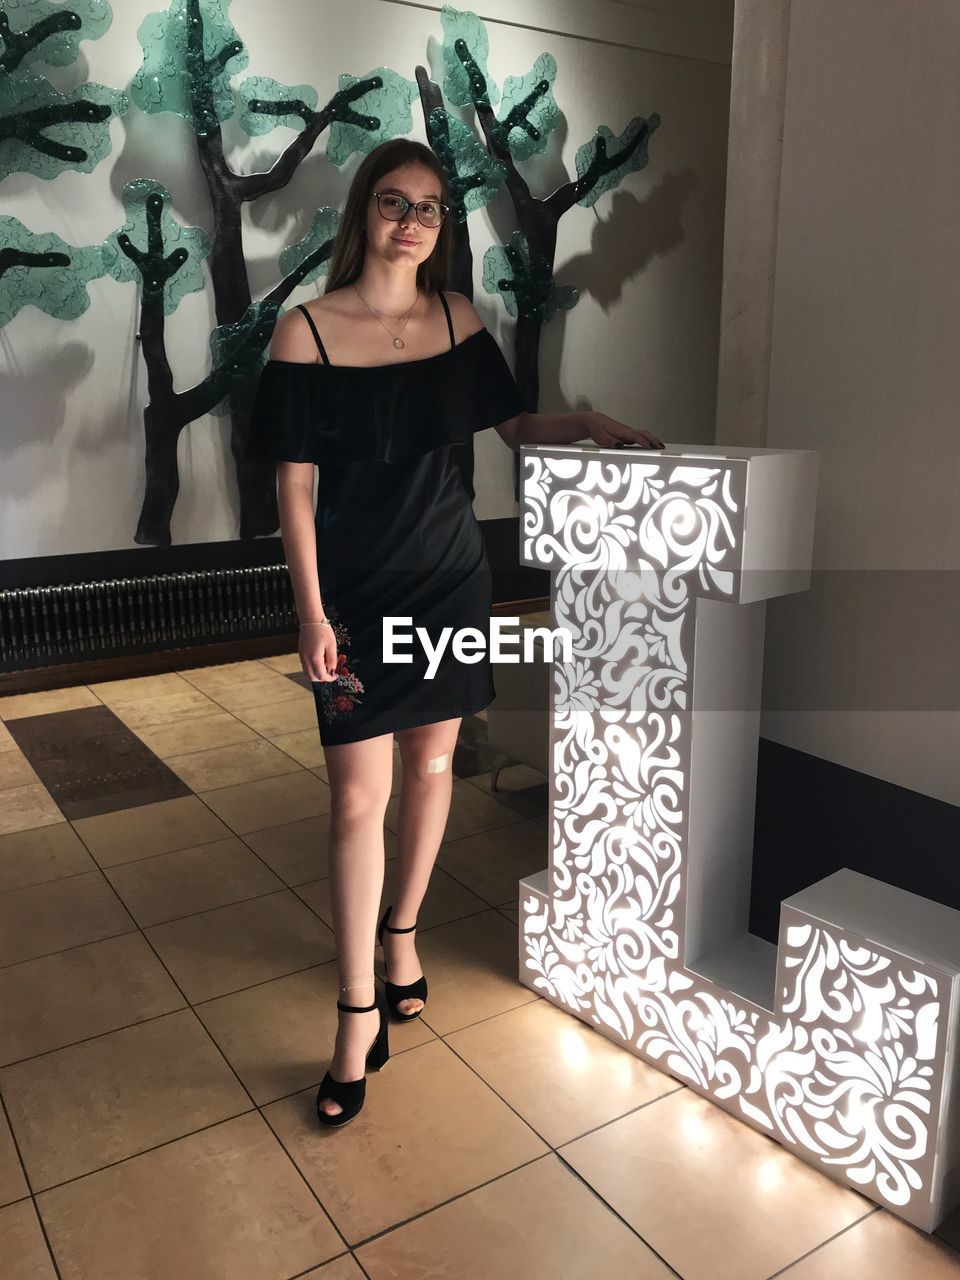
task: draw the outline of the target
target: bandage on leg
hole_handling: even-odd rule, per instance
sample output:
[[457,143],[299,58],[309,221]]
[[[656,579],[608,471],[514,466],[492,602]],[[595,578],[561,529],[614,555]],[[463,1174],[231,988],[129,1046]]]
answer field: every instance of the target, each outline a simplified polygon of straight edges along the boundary
[[450,762],[450,754],[444,754],[426,761],[426,773],[437,773],[445,771],[448,767]]

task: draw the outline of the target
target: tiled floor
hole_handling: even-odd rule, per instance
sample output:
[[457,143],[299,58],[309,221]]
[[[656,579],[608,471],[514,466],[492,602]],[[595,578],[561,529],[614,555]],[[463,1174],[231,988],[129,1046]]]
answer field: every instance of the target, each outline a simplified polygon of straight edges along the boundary
[[[362,1280],[658,1280],[679,1275],[687,1280],[947,1280],[960,1277],[960,1214],[930,1238],[915,1231],[518,984],[517,879],[546,865],[546,781],[520,764],[504,768],[495,794],[483,715],[465,719],[455,757],[453,809],[420,921],[418,953],[431,987],[425,1015],[411,1024],[391,1024],[389,1068],[370,1076],[362,1115],[343,1131],[318,1127],[313,1100],[334,1043],[336,979],[327,872],[329,792],[311,694],[292,655],[0,700],[0,1270],[4,1280]],[[386,817],[385,902],[392,900],[399,767]]]

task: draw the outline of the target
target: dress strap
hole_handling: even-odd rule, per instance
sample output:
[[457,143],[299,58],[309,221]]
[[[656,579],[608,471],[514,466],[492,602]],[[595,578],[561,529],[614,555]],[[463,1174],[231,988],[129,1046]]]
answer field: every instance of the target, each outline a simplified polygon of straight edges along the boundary
[[438,288],[437,292],[445,312],[450,338],[451,350],[455,345],[454,331],[452,323],[448,304],[444,295],[443,291]]
[[306,308],[303,304],[297,304],[297,309],[301,311],[307,320],[324,363],[329,365],[330,363],[313,319]]

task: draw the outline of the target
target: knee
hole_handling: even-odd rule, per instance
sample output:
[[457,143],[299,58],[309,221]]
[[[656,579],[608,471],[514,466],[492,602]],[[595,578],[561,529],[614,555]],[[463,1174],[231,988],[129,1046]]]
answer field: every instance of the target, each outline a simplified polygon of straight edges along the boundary
[[358,825],[373,819],[382,822],[389,798],[390,786],[374,786],[358,783],[349,782],[334,788],[331,810],[333,819],[341,824]]

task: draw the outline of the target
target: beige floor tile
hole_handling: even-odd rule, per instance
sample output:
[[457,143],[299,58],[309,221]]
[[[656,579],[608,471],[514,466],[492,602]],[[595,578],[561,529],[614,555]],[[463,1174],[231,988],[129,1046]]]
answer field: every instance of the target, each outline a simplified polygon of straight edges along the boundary
[[549,863],[546,833],[542,827],[528,820],[522,821],[443,843],[436,864],[491,905],[519,903],[519,878],[541,871]]
[[935,1237],[919,1231],[882,1209],[878,1209],[780,1274],[783,1280],[849,1280],[860,1275],[875,1280],[960,1280],[960,1255]]
[[269,671],[265,672],[263,662],[258,659],[236,661],[235,662],[209,665],[180,670],[178,674],[199,689],[223,687],[231,687],[241,682],[247,683],[263,678]]
[[[522,820],[520,815],[513,809],[486,795],[463,779],[453,779],[451,805],[444,838],[448,841],[489,829],[502,827]],[[387,805],[385,823],[393,831],[398,832],[399,796],[392,796]]]
[[300,702],[307,692],[303,686],[261,666],[259,676],[196,686],[210,698],[225,710],[235,713],[248,709],[285,701]]
[[155,675],[94,683],[87,686],[104,704],[113,707],[150,698],[189,693],[190,689],[189,683],[176,673],[164,673]]
[[176,693],[154,696],[118,704],[112,708],[116,716],[131,729],[139,734],[141,730],[176,727],[188,720],[206,717],[216,714],[225,714],[217,704],[184,680],[182,690]]
[[370,1074],[364,1108],[343,1132],[323,1130],[316,1116],[316,1089],[269,1105],[263,1112],[350,1245],[540,1155],[547,1149],[539,1138],[441,1042],[434,1040],[391,1059],[382,1071]]
[[97,869],[96,865],[70,824],[64,821],[55,824],[0,836],[0,892],[24,887]]
[[243,840],[289,885],[299,884],[327,875],[328,868],[329,813],[319,815],[245,833]]
[[689,1088],[682,1088],[560,1149],[561,1156],[686,1280],[763,1280],[873,1209],[866,1197],[840,1185]]
[[310,1270],[298,1280],[365,1280],[365,1275],[356,1261],[352,1254],[344,1254],[339,1258],[319,1268]]
[[0,1064],[5,1065],[182,1008],[186,1002],[144,938],[137,932],[74,948],[0,970]]
[[282,674],[297,673],[302,672],[302,664],[297,651],[285,654],[268,656],[260,659],[263,664]]
[[191,1003],[232,992],[328,961],[335,955],[333,933],[289,890],[155,926],[144,932]]
[[[431,877],[418,917],[418,936],[425,930],[489,908],[488,904],[436,867]],[[310,883],[299,885],[295,892],[327,923],[333,928],[329,876]],[[377,915],[378,921],[386,907],[392,903],[396,895],[395,891],[399,870],[399,860],[395,858],[385,862],[383,889]],[[382,963],[379,968],[382,973]]]
[[162,1280],[257,1280],[292,1277],[343,1251],[343,1243],[259,1113],[235,1118],[38,1196],[38,1206],[65,1280],[134,1280],[141,1277]]
[[106,870],[105,874],[138,924],[145,927],[284,889],[284,883],[236,836],[222,841],[144,859]]
[[312,692],[301,688],[299,696],[278,702],[272,701],[266,704],[240,708],[235,713],[237,717],[261,735],[273,739],[279,735],[311,729],[318,735],[316,703]]
[[684,1085],[611,1041],[573,1015],[540,998],[531,1003],[446,1036],[449,1045],[552,1146],[557,1146]]
[[[195,1010],[259,1106],[320,1083],[333,1054],[338,1018],[336,1007],[338,976],[335,960],[323,965],[198,1005]],[[435,1038],[434,1033],[418,1019],[405,1023],[390,1023],[389,1036],[390,1052],[398,1054]]]
[[17,748],[17,743],[4,723],[0,720],[0,753]]
[[458,1280],[607,1280],[674,1280],[674,1273],[551,1153],[499,1178],[357,1249],[357,1257],[372,1280],[421,1280],[425,1276],[454,1277]]
[[0,1210],[0,1238],[3,1242],[4,1280],[56,1280],[57,1274],[51,1261],[37,1214],[32,1202],[26,1200]]
[[326,782],[326,769],[322,775],[318,767],[324,765],[324,755],[318,729],[314,727],[292,732],[282,733],[271,737],[271,741],[275,746],[284,751],[305,768],[317,769],[317,776],[322,776]]
[[237,834],[243,835],[249,832],[327,813],[330,809],[330,788],[309,771],[301,769],[275,777],[202,792],[202,800]]
[[0,1085],[31,1183],[36,1193],[252,1109],[252,1103],[192,1010],[183,1010],[148,1022],[100,1036],[0,1071]]
[[11,1130],[4,1114],[0,1113],[0,1206],[9,1204],[30,1194],[30,1190],[26,1181]]
[[65,688],[46,690],[23,694],[0,697],[0,719],[9,721],[21,717],[44,714],[83,707],[101,705],[99,700],[86,686],[71,686]]
[[418,933],[417,953],[428,982],[429,996],[423,1015],[431,1029],[442,1035],[541,998],[518,981],[518,930],[495,909]]
[[0,752],[0,791],[23,786],[40,782],[40,778],[22,751],[16,748]]
[[135,924],[101,873],[95,871],[11,891],[0,895],[0,965],[12,964],[135,930]]
[[229,837],[234,833],[196,796],[185,796],[73,821],[73,826],[100,866],[109,867],[158,854],[198,846]]
[[197,793],[219,788],[243,784],[296,771],[300,766],[285,753],[258,737],[246,742],[202,751],[167,757],[166,763]]
[[43,784],[35,783],[0,791],[0,834],[22,831],[37,827],[61,823],[66,819]]
[[[318,816],[245,833],[243,839],[288,885],[295,886],[327,876],[329,868],[329,812]],[[397,838],[393,832],[384,829],[385,860],[389,861],[397,856]]]
[[228,746],[254,740],[257,736],[253,730],[228,712],[216,710],[213,714],[186,718],[176,723],[137,727],[133,731],[154,753],[164,759],[170,756]]

